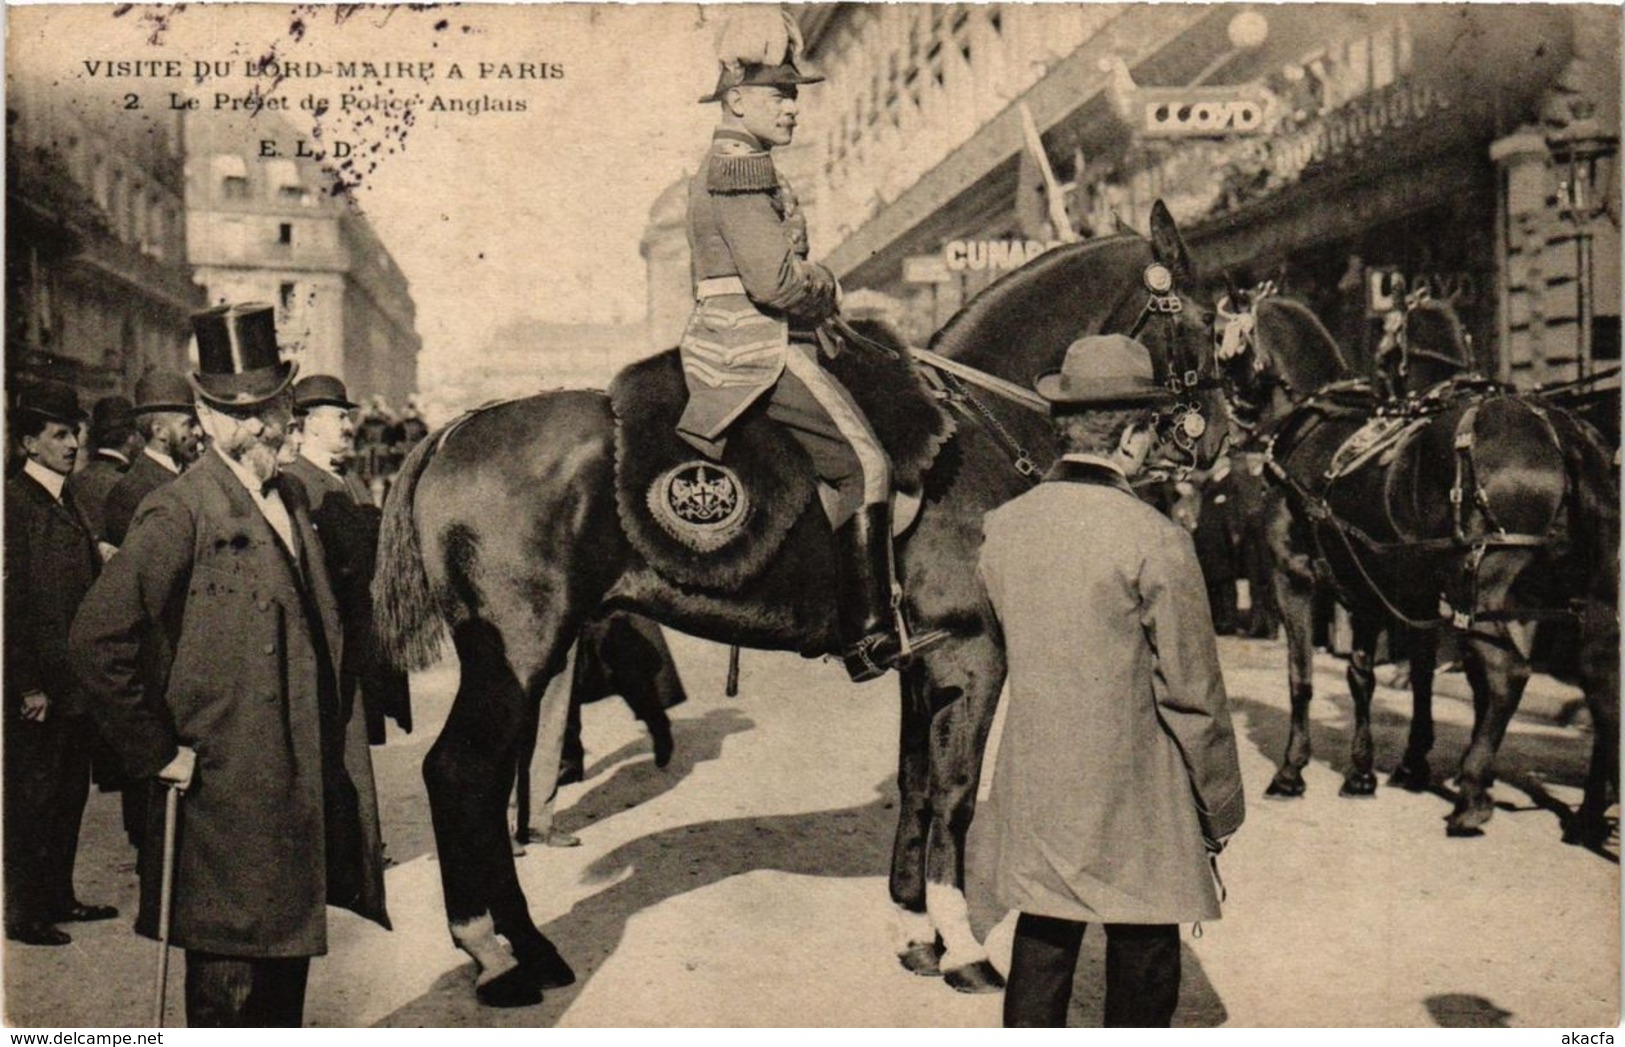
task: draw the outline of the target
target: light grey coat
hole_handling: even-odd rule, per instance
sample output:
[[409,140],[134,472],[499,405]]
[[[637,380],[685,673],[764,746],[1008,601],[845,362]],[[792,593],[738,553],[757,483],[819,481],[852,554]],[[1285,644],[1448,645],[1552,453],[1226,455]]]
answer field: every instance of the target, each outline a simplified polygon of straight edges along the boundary
[[1013,910],[1088,922],[1177,923],[1219,918],[1219,904],[1204,838],[1220,841],[1243,822],[1244,804],[1237,754],[1204,586],[1189,535],[1133,495],[1120,475],[1104,467],[1062,461],[1044,484],[987,515],[979,571],[1004,634],[1008,661],[1008,707],[988,803],[979,812],[980,828],[997,900]]

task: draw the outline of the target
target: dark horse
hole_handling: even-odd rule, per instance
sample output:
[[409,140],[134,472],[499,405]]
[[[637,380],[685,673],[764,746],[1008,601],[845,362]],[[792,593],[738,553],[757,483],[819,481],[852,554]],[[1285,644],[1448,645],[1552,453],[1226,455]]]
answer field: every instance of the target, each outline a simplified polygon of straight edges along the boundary
[[[624,536],[612,487],[616,425],[605,393],[560,391],[480,409],[422,443],[407,460],[388,501],[375,598],[383,640],[399,665],[422,666],[434,657],[447,623],[461,664],[461,680],[446,725],[423,765],[453,937],[480,963],[479,997],[492,1004],[535,1003],[542,988],[569,983],[574,975],[531,920],[505,836],[505,796],[512,772],[514,740],[527,703],[562,701],[549,682],[562,672],[582,622],[606,608],[632,610],[687,633],[724,643],[820,655],[833,649],[832,539],[819,513],[805,514],[771,564],[732,594],[676,586],[644,562]],[[1006,669],[974,573],[983,513],[1028,489],[1033,480],[1015,467],[1011,449],[1024,446],[1043,467],[1055,452],[1047,418],[977,390],[974,404],[961,397],[962,422],[926,474],[919,519],[897,546],[908,619],[917,630],[946,629],[951,636],[917,657],[901,675],[900,816],[888,886],[910,927],[898,955],[911,970],[939,973],[961,991],[995,991],[1003,983],[970,931],[962,888],[965,834],[971,820],[982,755]],[[1159,203],[1153,211],[1151,240],[1121,236],[1058,248],[1007,275],[972,300],[931,341],[932,350],[1024,388],[1083,334],[1137,329],[1165,370],[1211,412],[1223,409],[1212,367],[1212,313],[1187,297],[1197,278],[1173,220]],[[1193,458],[1209,462],[1222,447],[1221,425],[1183,444]],[[1173,272],[1175,291],[1159,299],[1149,298],[1147,268],[1155,262]],[[509,939],[512,957],[491,938],[492,930]]]
[[1407,747],[1392,782],[1417,790],[1431,785],[1432,684],[1439,628],[1459,628],[1476,711],[1473,735],[1461,767],[1459,800],[1446,822],[1450,835],[1476,835],[1491,816],[1492,762],[1529,677],[1535,623],[1561,618],[1580,626],[1578,675],[1594,718],[1595,744],[1584,800],[1565,826],[1565,840],[1595,846],[1607,838],[1608,787],[1618,784],[1618,510],[1608,451],[1594,430],[1568,413],[1494,383],[1459,376],[1468,357],[1461,326],[1446,303],[1411,301],[1390,326],[1379,362],[1398,397],[1379,395],[1369,382],[1353,380],[1333,339],[1305,305],[1285,297],[1260,297],[1233,312],[1222,303],[1221,359],[1234,414],[1267,448],[1267,466],[1276,488],[1270,531],[1277,597],[1288,633],[1292,723],[1283,761],[1267,792],[1279,796],[1301,796],[1308,758],[1314,586],[1329,583],[1351,614],[1354,636],[1348,676],[1355,718],[1351,767],[1342,794],[1369,795],[1376,789],[1370,724],[1374,652],[1379,632],[1388,622],[1407,629],[1414,711]]

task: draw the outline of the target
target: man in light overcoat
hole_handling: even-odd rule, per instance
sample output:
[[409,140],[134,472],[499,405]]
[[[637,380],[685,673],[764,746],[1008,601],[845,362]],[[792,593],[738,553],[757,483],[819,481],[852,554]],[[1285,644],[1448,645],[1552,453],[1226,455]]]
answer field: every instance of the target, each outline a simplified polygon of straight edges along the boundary
[[1019,913],[1004,1010],[1006,1025],[1064,1026],[1082,936],[1087,924],[1104,924],[1107,937],[1105,1025],[1169,1026],[1177,1002],[1180,977],[1178,924],[1219,918],[1216,855],[1243,820],[1244,804],[1237,754],[1202,577],[1189,534],[1136,497],[1129,483],[1155,446],[1159,412],[1173,396],[1153,381],[1151,356],[1140,343],[1117,335],[1085,338],[1069,348],[1061,371],[1040,377],[1036,389],[1053,406],[1066,452],[1038,487],[986,515],[979,571],[1004,638],[1008,665],[1008,705],[988,803],[981,810],[995,897]]
[[[193,318],[202,370],[190,376],[211,447],[195,466],[144,499],[122,546],[85,600],[71,632],[76,669],[94,713],[131,774],[181,789],[170,941],[186,950],[186,1005],[188,1026],[296,1026],[302,1024],[309,959],[327,952],[326,904],[346,907],[387,927],[376,798],[368,749],[359,717],[343,717],[338,691],[343,632],[302,487],[277,474],[277,452],[291,417],[292,364],[279,362],[271,306],[222,306]],[[162,848],[147,846],[140,853],[142,897],[137,932],[156,937]],[[150,701],[140,657],[155,628],[167,638],[170,660],[162,702]],[[160,826],[149,823],[147,839],[160,840]]]

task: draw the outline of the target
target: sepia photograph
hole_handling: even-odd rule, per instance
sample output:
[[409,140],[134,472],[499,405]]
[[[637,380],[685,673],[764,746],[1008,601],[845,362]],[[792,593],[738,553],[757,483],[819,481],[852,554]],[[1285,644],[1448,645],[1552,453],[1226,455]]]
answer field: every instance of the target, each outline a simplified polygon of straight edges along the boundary
[[1620,736],[1621,9],[1617,3],[864,3],[24,3],[5,6],[4,536],[0,1023],[86,1043],[160,1044],[167,1029],[855,1028],[1526,1029],[1542,1043],[1611,1043],[1621,1023]]

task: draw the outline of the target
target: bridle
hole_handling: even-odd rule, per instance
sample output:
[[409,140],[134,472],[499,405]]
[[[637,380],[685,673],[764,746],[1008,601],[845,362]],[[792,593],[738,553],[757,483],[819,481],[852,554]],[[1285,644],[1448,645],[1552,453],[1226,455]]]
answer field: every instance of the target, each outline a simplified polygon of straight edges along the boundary
[[1207,432],[1208,422],[1196,397],[1201,392],[1224,388],[1216,354],[1206,374],[1199,368],[1182,369],[1174,365],[1173,357],[1178,344],[1177,327],[1184,308],[1183,301],[1174,290],[1174,277],[1170,268],[1161,262],[1152,262],[1142,271],[1142,284],[1148,296],[1127,335],[1136,339],[1152,319],[1161,317],[1166,327],[1170,365],[1167,385],[1177,398],[1175,406],[1169,411],[1165,437],[1194,464],[1197,456],[1196,444]]
[[1252,390],[1246,392],[1230,373],[1225,374],[1222,382],[1232,421],[1250,438],[1260,435],[1260,427],[1264,412],[1277,389],[1291,402],[1298,403],[1298,392],[1289,379],[1270,364],[1258,347],[1256,302],[1276,292],[1274,281],[1267,281],[1253,290],[1246,306],[1238,310],[1232,304],[1230,295],[1223,296],[1215,306],[1219,322],[1215,326],[1215,367],[1238,362],[1251,352]]

